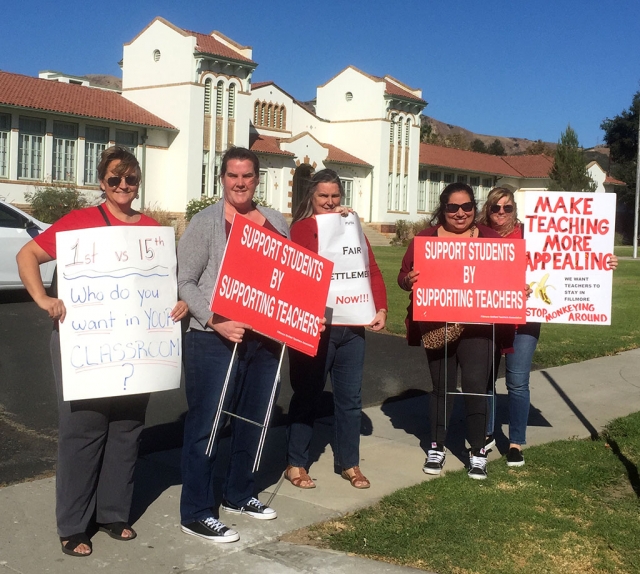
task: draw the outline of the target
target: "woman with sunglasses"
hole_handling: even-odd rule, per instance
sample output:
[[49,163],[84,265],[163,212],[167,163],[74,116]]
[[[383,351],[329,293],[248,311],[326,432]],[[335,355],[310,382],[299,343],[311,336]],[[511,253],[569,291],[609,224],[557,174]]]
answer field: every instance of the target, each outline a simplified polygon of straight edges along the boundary
[[[530,392],[529,385],[532,360],[540,335],[541,323],[527,323],[517,326],[513,346],[513,352],[505,355],[506,381],[509,409],[509,449],[506,459],[507,465],[511,467],[519,467],[525,464],[522,448],[526,443],[526,431],[530,406]],[[517,218],[517,207],[513,192],[506,188],[498,187],[491,190],[478,220],[480,224],[489,226],[503,237],[510,239],[520,239],[524,237],[524,226]],[[486,449],[496,444],[493,438],[494,424],[494,409],[492,397],[488,406],[489,412],[486,442]],[[495,373],[497,374],[501,356],[497,349],[495,359]],[[617,256],[612,256],[609,267],[615,269],[618,263]],[[490,379],[490,386],[496,382]]]
[[[468,474],[470,478],[482,480],[486,478],[485,430],[487,421],[486,383],[491,372],[494,353],[493,333],[491,325],[465,325],[462,333],[458,339],[447,344],[445,348],[426,350],[433,388],[430,397],[430,446],[423,470],[426,474],[439,475],[445,463],[445,443],[453,405],[452,399],[447,400],[446,393],[456,391],[458,365],[461,369],[463,393],[469,393],[464,396],[466,416],[466,435],[471,448]],[[457,240],[466,238],[485,237],[499,238],[499,234],[484,225],[475,223],[477,208],[472,188],[464,183],[452,183],[441,192],[439,205],[431,221],[432,226],[420,232],[417,236],[438,237]],[[412,240],[407,248],[398,277],[398,283],[402,289],[411,292],[419,274],[414,268],[414,248]],[[406,321],[408,345],[419,345],[421,337],[427,328],[426,323],[414,322],[412,318],[412,292]]]
[[[72,556],[90,556],[93,546],[87,532],[94,514],[97,528],[116,540],[131,541],[137,534],[128,523],[133,491],[133,474],[149,396],[144,394],[71,401],[63,401],[60,345],[58,321],[63,322],[66,314],[65,301],[47,295],[40,276],[39,265],[56,259],[56,234],[63,231],[108,226],[158,226],[158,222],[131,208],[138,194],[141,172],[137,159],[127,150],[114,146],[104,150],[97,170],[105,201],[100,205],[70,212],[24,246],[17,257],[21,279],[33,299],[54,321],[50,347],[58,399],[59,418],[58,453],[56,472],[56,510],[57,526],[63,553]],[[179,300],[170,314],[175,322],[181,320],[188,312],[187,304]]]

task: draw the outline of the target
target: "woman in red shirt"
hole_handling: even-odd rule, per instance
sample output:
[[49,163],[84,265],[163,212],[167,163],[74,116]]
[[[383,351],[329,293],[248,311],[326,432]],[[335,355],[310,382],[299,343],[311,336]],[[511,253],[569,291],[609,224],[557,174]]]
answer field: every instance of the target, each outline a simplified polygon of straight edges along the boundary
[[[93,549],[87,532],[94,513],[98,528],[117,540],[127,541],[136,538],[136,533],[128,523],[133,491],[133,474],[138,451],[139,438],[144,426],[146,409],[149,399],[149,393],[73,401],[63,401],[60,344],[58,321],[63,322],[67,313],[64,300],[47,295],[40,276],[39,265],[56,259],[56,234],[63,231],[108,226],[159,226],[158,222],[133,209],[132,204],[137,197],[141,176],[140,166],[135,156],[125,149],[115,146],[104,150],[98,169],[100,185],[106,199],[100,206],[73,211],[59,220],[23,247],[17,256],[20,277],[36,304],[55,321],[51,341],[51,353],[58,398],[59,420],[58,455],[56,474],[56,516],[62,551],[70,556],[89,556]],[[179,301],[171,312],[174,322],[182,319],[188,311],[186,303]]]
[[[284,477],[295,486],[306,489],[315,488],[315,484],[307,472],[309,464],[309,450],[317,406],[326,382],[327,374],[331,375],[334,402],[335,424],[335,466],[340,469],[342,477],[349,481],[353,487],[360,489],[369,488],[370,482],[362,473],[359,467],[360,426],[362,405],[361,392],[365,346],[365,326],[343,326],[327,324],[321,337],[316,358],[289,349],[290,379],[294,393],[289,407],[288,450],[288,464]],[[337,174],[333,170],[325,169],[318,172],[312,177],[307,193],[296,211],[291,228],[291,240],[312,251],[318,253],[318,228],[315,215],[338,212],[346,215],[351,210],[340,205],[344,194],[343,186]],[[365,239],[369,262],[370,280],[376,312],[374,319],[368,326],[375,331],[383,329],[386,323],[387,309],[386,288],[369,243]]]

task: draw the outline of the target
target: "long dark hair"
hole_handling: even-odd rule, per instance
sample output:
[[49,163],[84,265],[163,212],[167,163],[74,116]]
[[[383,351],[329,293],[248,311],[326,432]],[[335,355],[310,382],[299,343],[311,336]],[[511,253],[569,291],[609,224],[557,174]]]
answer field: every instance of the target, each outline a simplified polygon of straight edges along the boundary
[[292,220],[292,224],[302,219],[310,217],[313,213],[312,199],[316,189],[320,183],[334,183],[338,185],[340,193],[341,199],[345,197],[343,186],[337,173],[330,169],[324,169],[315,173],[310,180],[305,196],[301,201],[297,208]]
[[445,208],[450,199],[451,195],[456,192],[466,192],[469,196],[470,200],[473,204],[474,214],[474,219],[477,212],[477,204],[472,187],[466,184],[457,182],[459,183],[452,183],[446,186],[440,195],[438,208],[429,222],[433,226],[440,224],[444,224],[445,218]]

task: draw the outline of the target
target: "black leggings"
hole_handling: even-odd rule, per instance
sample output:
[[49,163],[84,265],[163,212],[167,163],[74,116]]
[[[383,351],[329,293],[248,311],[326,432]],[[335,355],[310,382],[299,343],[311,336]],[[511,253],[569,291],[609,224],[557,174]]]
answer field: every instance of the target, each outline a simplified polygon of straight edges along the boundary
[[[462,393],[487,393],[487,381],[490,376],[494,354],[494,346],[490,328],[485,327],[481,329],[476,326],[467,327],[459,341],[448,344],[446,358],[444,349],[426,351],[433,387],[430,399],[430,413],[431,441],[441,444],[445,442],[454,402],[454,395],[445,396],[446,390],[453,392],[456,388],[458,364],[461,370]],[[472,450],[476,451],[484,447],[487,418],[487,396],[464,395],[466,416],[467,438]],[[448,384],[445,386],[445,363],[446,367]]]

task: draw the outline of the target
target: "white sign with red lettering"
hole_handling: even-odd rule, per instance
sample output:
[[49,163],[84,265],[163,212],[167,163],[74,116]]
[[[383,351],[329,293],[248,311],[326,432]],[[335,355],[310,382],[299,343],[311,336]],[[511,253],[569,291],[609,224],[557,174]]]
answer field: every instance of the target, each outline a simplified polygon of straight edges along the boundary
[[533,291],[527,302],[527,321],[575,324],[611,324],[612,272],[609,268],[609,259],[613,253],[614,241],[616,196],[610,193],[548,192],[526,192],[525,197],[524,233],[527,253],[527,280]]
[[318,228],[318,254],[333,262],[334,266],[327,301],[327,319],[333,325],[369,325],[374,319],[376,312],[371,286],[368,247],[357,214],[351,212],[346,218],[337,213],[317,215],[316,220]]

